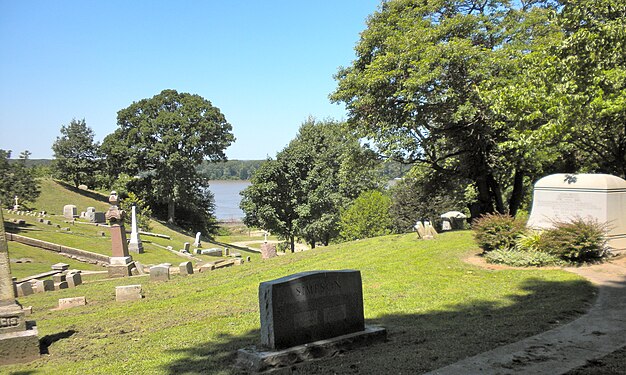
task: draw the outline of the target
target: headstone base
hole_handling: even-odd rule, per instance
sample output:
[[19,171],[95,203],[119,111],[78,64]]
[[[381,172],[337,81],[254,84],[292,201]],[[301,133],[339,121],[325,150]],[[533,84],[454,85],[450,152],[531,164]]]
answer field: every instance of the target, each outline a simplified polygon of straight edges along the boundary
[[0,307],[0,342],[0,365],[20,363],[28,362],[38,358],[40,353],[39,344],[38,331],[34,321],[24,321],[25,312],[20,305],[16,304],[10,304],[12,305]]
[[124,277],[128,277],[132,275],[132,269],[135,267],[133,262],[130,263],[125,265],[117,265],[111,264],[107,267],[108,273],[109,278]]
[[285,367],[289,367],[301,362],[314,360],[333,356],[352,349],[386,341],[387,333],[385,328],[379,327],[366,326],[365,330],[336,337],[296,346],[287,349],[277,350],[250,348],[242,349],[238,350],[237,355],[236,366],[244,370],[254,372],[260,372],[278,369]]
[[33,324],[32,325],[28,324],[27,330],[23,331],[0,334],[0,365],[4,365],[29,362],[39,358],[40,353],[40,349],[37,326]]
[[144,253],[143,245],[142,243],[138,243],[130,242],[128,246],[129,251],[135,253],[140,254]]

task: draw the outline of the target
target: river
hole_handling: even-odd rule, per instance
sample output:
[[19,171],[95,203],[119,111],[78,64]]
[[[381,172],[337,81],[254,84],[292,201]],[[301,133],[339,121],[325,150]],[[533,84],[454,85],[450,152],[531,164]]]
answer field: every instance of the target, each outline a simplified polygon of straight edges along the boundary
[[250,181],[232,180],[211,180],[209,183],[209,190],[214,194],[215,204],[215,216],[220,221],[240,221],[244,215],[239,206],[241,199],[240,192],[251,184]]

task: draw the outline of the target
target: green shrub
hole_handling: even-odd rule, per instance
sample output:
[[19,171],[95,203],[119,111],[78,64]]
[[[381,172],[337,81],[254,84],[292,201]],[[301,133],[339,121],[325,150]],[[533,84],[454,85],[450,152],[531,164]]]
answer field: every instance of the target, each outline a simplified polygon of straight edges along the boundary
[[491,263],[501,264],[518,267],[536,267],[562,265],[566,263],[557,256],[541,252],[534,252],[522,251],[511,249],[498,249],[486,253],[485,257],[488,262]]
[[540,251],[541,242],[541,238],[542,232],[537,230],[531,230],[533,229],[525,231],[527,232],[522,234],[516,239],[515,249],[519,251],[536,252]]
[[551,254],[558,256],[565,260],[578,262],[582,262],[601,258],[605,256],[607,251],[607,245],[605,235],[608,226],[595,220],[587,219],[577,218],[569,222],[555,222],[554,227],[543,232],[539,244],[539,250]]
[[473,226],[474,236],[479,246],[485,253],[499,249],[510,249],[514,247],[517,238],[524,233],[525,227],[523,222],[515,219],[509,215],[493,214],[487,214],[474,221]]

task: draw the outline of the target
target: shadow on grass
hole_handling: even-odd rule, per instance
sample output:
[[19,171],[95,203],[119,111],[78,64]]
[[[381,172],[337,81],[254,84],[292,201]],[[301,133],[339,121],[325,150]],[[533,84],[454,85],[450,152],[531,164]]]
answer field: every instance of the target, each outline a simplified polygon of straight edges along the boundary
[[[508,303],[500,304],[489,301],[470,301],[460,303],[445,310],[425,313],[390,314],[367,320],[365,324],[382,326],[388,329],[388,342],[344,353],[334,357],[302,364],[287,370],[294,373],[311,374],[343,373],[347,374],[362,373],[374,374],[389,373],[421,373],[430,371],[502,345],[517,341],[563,324],[584,313],[592,300],[595,288],[585,281],[556,282],[532,279],[523,284],[523,295],[508,296]],[[238,349],[260,344],[259,331],[255,330],[240,336],[223,335],[218,340],[175,352],[184,353],[184,357],[169,364],[165,370],[170,374],[186,373],[196,374],[237,372],[233,366]]]
[[104,195],[100,193],[86,190],[81,190],[66,182],[59,180],[53,180],[58,184],[66,189],[71,191],[82,196],[93,199],[97,201],[108,203],[108,196]]
[[60,332],[55,334],[43,336],[40,340],[40,354],[49,354],[49,347],[56,342],[62,339],[65,339],[70,337],[77,332],[73,330],[67,330],[69,331]]

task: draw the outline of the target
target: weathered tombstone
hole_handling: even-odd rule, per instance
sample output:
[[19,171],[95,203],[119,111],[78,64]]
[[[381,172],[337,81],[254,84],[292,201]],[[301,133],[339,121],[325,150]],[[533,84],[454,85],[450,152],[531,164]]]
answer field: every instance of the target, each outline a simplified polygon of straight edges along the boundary
[[434,227],[429,221],[425,221],[424,224],[426,235],[427,238],[435,238],[439,235],[438,234]]
[[261,253],[262,259],[269,259],[277,256],[276,247],[276,245],[271,243],[263,243],[261,246]]
[[259,287],[259,300],[261,320],[261,343],[271,349],[280,349],[364,330],[363,300],[360,271],[350,270],[340,271],[316,271],[300,273],[261,283]]
[[170,274],[169,267],[170,266],[161,264],[162,265],[158,265],[150,267],[150,279],[153,281],[166,281],[170,279]]
[[201,247],[201,243],[200,238],[201,232],[197,232],[196,235],[195,240],[193,244],[194,247]]
[[54,284],[55,290],[59,290],[66,289],[68,288],[68,284],[67,281],[63,281],[61,282],[55,282]]
[[190,275],[194,273],[193,269],[193,265],[192,262],[188,261],[186,262],[184,262],[180,263],[179,267],[180,271],[180,275],[184,275],[185,276]]
[[106,217],[104,212],[95,212],[93,218],[92,222],[97,224],[101,224],[106,222]]
[[131,251],[139,254],[144,253],[142,242],[139,235],[136,214],[136,206],[134,205],[132,206],[131,225],[131,233],[129,245],[129,251]]
[[56,274],[52,276],[52,278],[55,284],[56,283],[65,282],[67,278],[66,274]]
[[385,340],[387,331],[383,328],[365,327],[364,320],[362,288],[360,270],[341,270],[337,271],[312,271],[295,274],[278,279],[261,283],[259,287],[259,297],[262,349],[242,349],[238,351],[238,365],[256,371],[261,371],[291,365],[298,362],[340,352],[344,350]]
[[210,249],[205,249],[199,250],[198,254],[213,256],[218,256],[218,257],[222,256],[223,252],[222,249],[216,248],[212,248]]
[[449,219],[444,219],[442,222],[442,231],[448,231],[452,230],[452,228],[451,223]]
[[224,250],[224,256],[228,256],[230,255],[230,251],[228,247],[225,247]]
[[136,268],[139,274],[140,275],[144,275],[146,274],[143,266],[140,262],[136,261],[135,262],[135,270]]
[[83,184],[80,184],[78,187],[79,190],[88,190],[88,186]]
[[626,200],[626,181],[618,177],[606,174],[554,174],[542,178],[535,183],[531,213],[527,223],[528,228],[544,229],[552,227],[557,221],[568,221],[576,218],[589,219],[608,224],[606,236],[609,246],[618,251],[626,249]]
[[4,228],[2,211],[0,208],[0,365],[28,362],[39,357],[39,346],[38,331],[34,322],[28,322],[24,319],[25,315],[25,311],[15,298],[15,287],[14,282],[11,276],[8,249]]
[[118,208],[118,197],[116,192],[112,191],[109,198],[110,207],[106,214],[106,218],[110,221],[110,227],[112,247],[112,255],[109,262],[108,271],[109,277],[127,277],[132,275],[132,269],[134,266],[132,258],[129,254],[123,221],[125,215],[124,211]]
[[250,262],[251,261],[251,257],[249,256],[247,256],[246,259],[247,262]]
[[90,221],[91,222],[93,222],[93,218],[96,210],[95,207],[88,207],[87,210],[80,216]]
[[45,279],[47,280],[37,280],[36,283],[35,289],[36,293],[42,293],[48,291],[53,291],[54,289],[54,281],[49,279]]
[[34,293],[34,292],[32,288],[32,284],[29,282],[23,282],[16,285],[17,293],[17,297],[21,297],[30,295]]
[[425,228],[422,222],[418,220],[415,225],[414,228],[418,234],[419,239],[420,238],[424,238],[426,234]]
[[235,257],[233,265],[234,264],[235,265],[240,265],[244,264],[244,260],[241,258],[236,258]]
[[67,276],[66,280],[69,288],[73,288],[81,284],[82,284],[82,278],[80,273],[69,273]]
[[82,297],[78,297],[64,298],[58,300],[58,310],[65,309],[86,305],[86,299],[83,295]]
[[123,302],[139,300],[143,298],[141,285],[128,285],[124,286],[116,286],[116,302]]
[[63,209],[63,215],[66,219],[71,220],[78,216],[77,213],[77,207],[74,205],[70,205],[72,204],[68,205],[65,205]]
[[183,250],[189,252],[190,248],[190,244],[189,242],[185,242],[183,246]]

